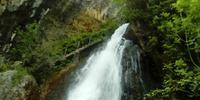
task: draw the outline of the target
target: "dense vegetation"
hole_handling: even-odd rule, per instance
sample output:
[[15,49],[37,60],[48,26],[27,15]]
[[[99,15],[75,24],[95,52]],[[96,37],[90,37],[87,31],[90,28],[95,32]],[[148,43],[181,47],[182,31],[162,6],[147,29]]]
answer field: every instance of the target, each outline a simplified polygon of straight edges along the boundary
[[13,40],[13,43],[9,51],[0,57],[0,72],[3,72],[9,70],[15,70],[19,71],[19,73],[26,71],[34,76],[38,82],[40,84],[46,81],[46,79],[55,72],[59,71],[73,61],[73,58],[68,58],[61,62],[57,60],[62,58],[66,55],[84,46],[95,42],[104,40],[107,36],[110,36],[113,30],[117,25],[116,21],[114,20],[107,20],[107,22],[105,23],[101,23],[99,27],[101,28],[99,30],[89,31],[85,29],[80,30],[82,27],[77,25],[76,28],[79,28],[79,30],[68,28],[66,34],[60,38],[56,40],[46,40],[46,35],[43,31],[41,24],[37,23],[36,21],[25,26],[18,26],[14,32],[15,36]]
[[[121,14],[123,21],[132,22],[132,24],[138,23],[146,25],[145,33],[145,37],[144,41],[146,41],[145,47],[144,51],[148,53],[151,52],[151,55],[157,55],[162,57],[155,58],[158,62],[155,63],[161,63],[156,70],[159,71],[158,76],[162,78],[161,80],[162,86],[146,94],[145,99],[160,100],[167,100],[165,99],[174,100],[196,100],[200,98],[200,11],[200,0],[113,0],[118,6],[126,2],[125,9],[122,9]],[[17,78],[27,74],[31,74],[37,79],[38,83],[44,82],[48,77],[52,73],[61,69],[67,65],[65,64],[71,62],[71,59],[69,59],[63,64],[56,64],[56,60],[63,57],[63,56],[72,52],[79,48],[96,41],[103,40],[105,37],[110,35],[111,31],[117,26],[117,22],[114,20],[109,20],[105,23],[100,25],[99,29],[94,31],[84,29],[86,27],[75,25],[77,29],[67,28],[68,32],[64,37],[56,40],[45,40],[47,35],[43,33],[41,24],[37,22],[33,22],[27,25],[23,26],[18,26],[13,33],[15,34],[13,38],[13,43],[10,49],[5,53],[0,55],[0,73],[8,70],[17,70],[18,74]],[[14,80],[15,85],[20,80]],[[91,22],[88,27],[92,26],[94,22]],[[154,54],[156,50],[159,54]],[[85,17],[83,20],[87,20]]]
[[199,14],[200,8],[200,0],[150,0],[149,5],[149,25],[151,32],[149,35],[150,40],[153,39],[157,42],[154,46],[164,57],[163,66],[161,66],[163,70],[163,83],[162,88],[154,90],[147,95],[148,98],[156,99],[161,100],[165,99],[174,100],[187,100],[200,98],[200,12]]
[[[138,22],[141,24],[147,24],[148,30],[145,34],[147,38],[148,43],[146,43],[146,52],[151,52],[150,54],[157,57],[156,64],[161,62],[160,66],[156,66],[157,73],[159,73],[157,78],[161,77],[162,85],[163,86],[158,89],[153,90],[146,95],[144,99],[161,100],[167,100],[165,99],[174,100],[190,100],[195,99],[195,100],[200,98],[200,12],[199,14],[200,8],[200,0],[148,0],[150,1],[145,0],[141,1],[142,0],[135,0],[131,1],[129,0],[125,0],[127,3],[127,8],[123,12],[125,19],[134,23]],[[123,0],[121,0],[115,0],[119,2]],[[159,53],[155,53],[156,50]],[[158,60],[161,58],[162,60]]]

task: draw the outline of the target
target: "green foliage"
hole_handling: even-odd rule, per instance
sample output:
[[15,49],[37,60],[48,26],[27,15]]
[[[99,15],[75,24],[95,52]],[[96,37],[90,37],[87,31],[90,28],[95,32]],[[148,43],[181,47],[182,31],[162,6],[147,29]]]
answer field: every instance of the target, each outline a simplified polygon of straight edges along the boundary
[[19,84],[21,80],[24,76],[29,74],[27,70],[26,69],[25,70],[23,66],[19,65],[15,65],[15,70],[16,68],[17,73],[13,78],[13,82],[12,80],[13,85],[18,85]]
[[12,49],[11,48],[11,52],[12,58],[14,58],[15,60],[19,60],[23,59],[25,60],[30,58],[33,50],[35,49],[40,42],[41,40],[41,34],[40,25],[36,23],[31,23],[33,24],[29,24],[24,28],[26,29],[24,29],[17,28],[15,32],[16,33],[16,37],[14,45]]
[[14,64],[7,63],[3,57],[0,57],[0,72],[4,72],[10,70],[16,70],[17,72],[13,78],[12,80],[12,84],[14,85],[18,85],[20,82],[22,77],[25,77],[23,76],[28,75],[28,71],[20,64],[22,63],[18,61],[14,62]]
[[140,21],[146,19],[147,15],[146,16],[147,8],[147,0],[132,0],[134,1],[130,0],[127,0],[127,4],[126,2],[127,8],[122,12],[124,12],[125,18],[129,21]]
[[8,70],[12,68],[10,66],[7,62],[6,64],[5,58],[0,55],[0,72],[3,72]]
[[154,98],[171,99],[186,99],[187,97],[187,100],[191,98],[197,98],[200,96],[199,91],[200,93],[200,76],[199,78],[200,72],[199,74],[200,68],[194,68],[193,70],[189,70],[187,67],[186,63],[181,59],[178,60],[177,59],[175,63],[171,63],[167,65],[165,65],[164,69],[166,72],[165,81],[164,79],[163,86],[165,88],[161,89],[158,89],[154,90],[148,94],[147,95],[148,98]]
[[162,45],[163,53],[169,60],[165,62],[165,66],[163,68],[165,75],[162,88],[161,89],[157,89],[147,94],[147,97],[155,99],[156,98],[161,100],[166,99],[177,99],[186,100],[195,99],[200,97],[200,82],[199,78],[200,72],[200,51],[200,23],[200,14],[198,13],[200,10],[200,0],[163,0],[159,1],[153,0],[155,1],[150,2],[150,9],[152,13],[151,17],[152,17],[151,25],[152,29],[154,29],[157,31],[150,37],[159,37],[160,41],[158,45]]
[[127,1],[125,0],[113,0],[114,3],[118,4],[122,4]]
[[85,45],[98,41],[103,40],[106,36],[110,36],[112,33],[113,29],[117,26],[116,21],[112,20],[108,20],[107,22],[101,25],[101,30],[97,31],[99,32],[94,32],[80,33],[69,36],[71,37],[67,39],[66,40],[63,46],[64,48],[64,54],[68,54],[75,50],[84,46]]
[[24,76],[29,74],[27,70],[21,65],[21,62],[17,61],[13,63],[15,64],[11,64],[4,61],[1,59],[5,59],[1,57],[0,58],[0,72],[4,72],[10,70],[15,70],[17,72],[12,79],[12,84],[14,85],[18,85],[20,82],[22,78],[23,76],[24,78]]
[[0,66],[0,72],[3,72],[10,69],[10,65],[5,63],[1,63]]
[[0,55],[0,72],[4,72],[10,70],[14,70],[18,71],[20,75],[25,74],[27,74],[27,71],[23,68],[22,63],[21,61],[16,61],[13,63],[9,63],[11,62],[6,61],[6,59]]
[[[0,70],[4,71],[9,70],[17,70],[18,75],[15,78],[13,82],[15,83],[19,83],[18,82],[23,75],[27,74],[27,71],[33,74],[34,73],[41,67],[45,67],[44,65],[50,62],[47,60],[51,57],[49,57],[50,53],[48,51],[48,49],[44,50],[41,47],[44,36],[42,33],[41,27],[39,23],[33,22],[33,23],[18,27],[14,32],[16,35],[13,40],[12,47],[7,57],[8,59],[9,57],[8,63],[5,62],[2,66],[1,64]],[[51,51],[51,52],[55,53],[52,51]],[[45,71],[47,70],[42,70]],[[48,53],[46,53],[47,51]]]

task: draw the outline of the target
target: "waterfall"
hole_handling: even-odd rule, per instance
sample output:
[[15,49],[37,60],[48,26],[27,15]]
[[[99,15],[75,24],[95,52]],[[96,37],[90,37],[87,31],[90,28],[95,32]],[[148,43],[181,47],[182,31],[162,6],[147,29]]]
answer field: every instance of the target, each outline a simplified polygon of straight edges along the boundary
[[111,38],[107,43],[102,50],[98,51],[90,56],[85,65],[80,70],[75,80],[77,82],[73,82],[73,84],[71,84],[71,88],[69,89],[65,98],[65,100],[121,100],[122,92],[122,64],[122,60],[124,48],[126,47],[127,41],[123,37],[129,24],[127,23],[121,26],[116,30],[115,31]]

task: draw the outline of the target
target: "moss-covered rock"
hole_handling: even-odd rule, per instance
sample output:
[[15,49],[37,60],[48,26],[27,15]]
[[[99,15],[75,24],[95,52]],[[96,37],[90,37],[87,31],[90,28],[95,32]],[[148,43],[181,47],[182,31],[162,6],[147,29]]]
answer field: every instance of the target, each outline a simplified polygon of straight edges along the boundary
[[9,70],[11,71],[8,71],[0,73],[0,99],[3,100],[36,100],[38,99],[38,95],[37,86],[35,79],[31,76],[26,73],[14,70]]

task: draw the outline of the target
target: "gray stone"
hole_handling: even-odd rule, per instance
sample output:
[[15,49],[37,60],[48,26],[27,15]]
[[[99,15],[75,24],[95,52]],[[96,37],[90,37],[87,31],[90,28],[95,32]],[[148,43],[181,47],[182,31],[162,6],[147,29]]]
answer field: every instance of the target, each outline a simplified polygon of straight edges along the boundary
[[28,1],[26,0],[8,0],[7,3],[7,7],[8,11],[12,12],[17,10],[20,6],[24,4],[25,1]]
[[44,0],[35,0],[34,5],[33,3],[33,8],[36,8],[40,6],[43,1]]
[[103,21],[109,18],[120,18],[119,15],[122,8],[126,6],[122,5],[124,4],[120,5],[120,6],[113,2],[115,1],[111,0],[100,0],[96,1],[92,0],[83,0],[82,3],[84,10],[85,8],[85,13],[92,17],[96,18],[98,20]]
[[123,58],[122,62],[123,68],[123,79],[122,77],[123,83],[122,81],[123,87],[123,91],[122,100],[143,100],[143,95],[145,91],[145,88],[143,83],[141,66],[140,63],[140,48],[136,45],[130,42],[128,46],[125,49]]
[[37,85],[35,79],[31,76],[27,74],[28,75],[24,75],[20,76],[18,75],[19,73],[15,70],[12,70],[8,71],[0,73],[0,100],[33,100],[37,97],[34,95],[38,93],[36,93],[37,91]]

